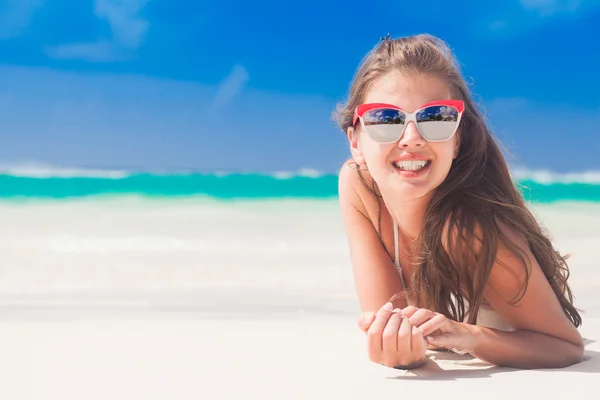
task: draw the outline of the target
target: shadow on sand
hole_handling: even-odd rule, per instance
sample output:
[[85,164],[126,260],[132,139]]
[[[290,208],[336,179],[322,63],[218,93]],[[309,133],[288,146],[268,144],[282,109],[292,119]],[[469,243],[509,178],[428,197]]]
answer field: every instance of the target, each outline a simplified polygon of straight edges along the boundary
[[[396,376],[389,377],[388,379],[408,380],[432,380],[441,381],[480,378],[489,378],[493,375],[498,374],[522,371],[521,369],[517,369],[495,366],[477,359],[469,355],[460,355],[452,352],[438,351],[430,353],[430,357],[425,365],[417,369],[400,373]],[[577,372],[589,374],[596,373],[600,373],[600,352],[587,349],[596,340],[589,340],[584,340],[586,348],[582,362],[565,368],[536,370],[534,371],[563,372]],[[460,369],[446,369],[442,367],[453,364],[460,366]]]

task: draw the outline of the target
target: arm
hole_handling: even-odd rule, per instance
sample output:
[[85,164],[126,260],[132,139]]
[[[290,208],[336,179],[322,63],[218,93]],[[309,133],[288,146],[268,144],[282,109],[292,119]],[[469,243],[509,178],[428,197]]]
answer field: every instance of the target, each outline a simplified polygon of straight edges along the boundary
[[581,361],[584,348],[582,337],[563,311],[556,296],[538,263],[526,244],[506,230],[508,238],[525,251],[525,255],[529,261],[530,274],[527,289],[516,305],[512,305],[507,302],[522,293],[522,286],[525,282],[526,274],[522,262],[501,243],[498,250],[497,258],[490,275],[484,296],[487,301],[515,330],[507,332],[476,326],[471,326],[474,338],[472,355],[485,361],[501,366],[507,366],[519,368],[555,368],[568,366]]
[[475,326],[476,336],[476,348],[471,354],[480,359],[496,365],[522,369],[545,368],[560,368],[569,366],[582,361],[583,343],[573,343],[560,338],[548,336],[547,334],[531,331],[523,331],[505,332],[489,328]]
[[[403,290],[401,281],[388,254],[382,244],[371,220],[366,205],[370,201],[376,201],[364,186],[357,176],[357,172],[350,168],[346,162],[339,173],[339,198],[341,211],[349,247],[356,290],[362,311],[375,311],[380,309],[393,295]],[[394,306],[401,308],[406,307],[405,299],[394,300]]]

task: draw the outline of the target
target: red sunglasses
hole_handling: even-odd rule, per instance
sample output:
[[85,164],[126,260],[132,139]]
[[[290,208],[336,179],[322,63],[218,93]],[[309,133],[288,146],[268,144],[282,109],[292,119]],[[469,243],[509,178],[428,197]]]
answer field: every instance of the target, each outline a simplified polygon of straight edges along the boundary
[[456,133],[464,110],[464,102],[460,100],[441,100],[425,104],[413,113],[409,113],[394,105],[382,103],[374,103],[362,104],[356,107],[353,119],[353,127],[360,120],[367,134],[375,141],[379,143],[393,143],[401,138],[408,123],[413,121],[424,139],[431,142],[440,142],[448,140]]

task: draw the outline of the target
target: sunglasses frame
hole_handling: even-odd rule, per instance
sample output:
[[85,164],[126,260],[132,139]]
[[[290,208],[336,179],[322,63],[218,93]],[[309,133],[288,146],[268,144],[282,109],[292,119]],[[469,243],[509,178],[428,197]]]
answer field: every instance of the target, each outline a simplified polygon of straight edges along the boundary
[[[429,102],[411,113],[410,113],[395,105],[383,103],[367,103],[358,105],[355,109],[353,120],[353,125],[355,128],[357,120],[359,120],[367,133],[372,139],[378,143],[385,144],[395,143],[402,138],[409,122],[413,122],[421,135],[427,142],[443,142],[451,139],[456,133],[460,124],[464,110],[464,101],[460,100],[439,100],[437,101]],[[451,107],[457,110],[458,116],[455,129],[449,137],[441,140],[432,140],[425,137],[419,128],[416,118],[417,113],[431,106],[446,106]],[[367,127],[364,123],[363,117],[366,112],[371,111],[376,109],[391,109],[401,111],[405,116],[405,123],[403,128],[398,137],[394,140],[386,142],[377,141],[370,136]]]

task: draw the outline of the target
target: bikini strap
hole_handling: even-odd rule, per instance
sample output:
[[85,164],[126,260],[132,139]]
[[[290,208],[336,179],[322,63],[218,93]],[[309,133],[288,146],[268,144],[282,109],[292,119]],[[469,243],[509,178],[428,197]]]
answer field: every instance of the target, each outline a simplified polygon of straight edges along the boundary
[[405,294],[405,298],[408,306],[412,305],[407,292],[406,286],[404,281],[402,267],[400,263],[399,257],[398,234],[398,227],[395,220],[393,221],[394,229],[394,246],[395,258],[394,265],[400,277]]
[[394,241],[395,259],[394,264],[396,269],[400,272],[401,272],[401,266],[399,260],[398,236],[398,227],[396,222],[395,220],[393,221],[394,227]]

